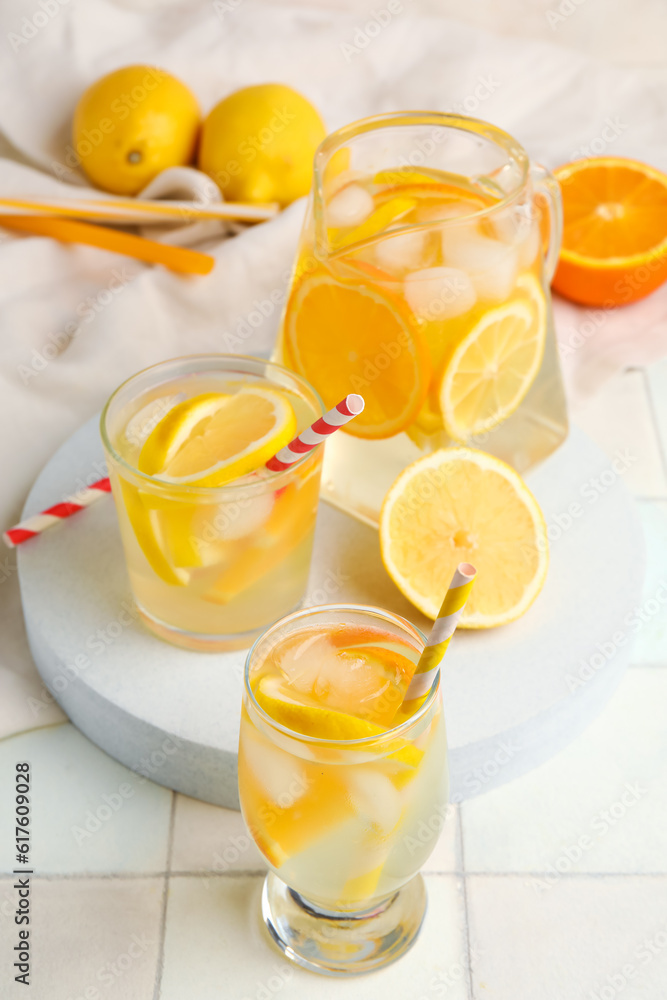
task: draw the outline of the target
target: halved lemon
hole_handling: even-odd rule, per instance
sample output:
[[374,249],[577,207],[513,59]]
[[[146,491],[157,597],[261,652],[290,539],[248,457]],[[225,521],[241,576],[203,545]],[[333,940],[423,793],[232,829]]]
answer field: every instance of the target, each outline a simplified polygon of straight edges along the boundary
[[506,303],[484,313],[472,329],[457,346],[445,368],[438,394],[446,430],[455,441],[466,443],[473,436],[490,430],[515,412],[527,394],[537,375],[543,358],[546,336],[546,307],[539,282],[531,274],[524,274],[517,285],[519,293]]
[[293,438],[296,431],[296,418],[291,405],[283,393],[261,387],[245,387],[235,394],[207,393],[191,398],[173,408],[155,428],[145,443],[139,458],[139,470],[175,483],[209,487],[217,487],[257,469]]
[[286,355],[318,391],[329,408],[352,390],[364,396],[365,410],[344,429],[353,436],[376,439],[391,437],[407,428],[416,416],[426,396],[430,375],[430,362],[428,349],[412,315],[402,300],[362,280],[351,282],[340,280],[322,269],[303,278],[295,285],[287,307],[284,329]]
[[537,501],[519,475],[509,466],[489,454],[466,448],[446,448],[423,457],[403,471],[388,492],[380,516],[381,553],[386,570],[404,595],[427,616],[435,620],[456,566],[464,560],[477,567],[477,579],[460,622],[463,628],[487,628],[508,623],[524,613],[539,593],[545,581],[548,564],[548,545],[545,522]]

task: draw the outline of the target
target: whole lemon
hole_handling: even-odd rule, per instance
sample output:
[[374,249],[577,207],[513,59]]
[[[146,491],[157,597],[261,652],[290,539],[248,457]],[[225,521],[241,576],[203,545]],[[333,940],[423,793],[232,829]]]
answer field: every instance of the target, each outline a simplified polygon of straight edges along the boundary
[[263,84],[240,89],[219,102],[204,121],[198,159],[198,166],[217,183],[227,200],[249,202],[278,202],[282,207],[308,193],[311,183],[314,153],[326,134],[325,126],[318,112],[308,100],[292,88],[279,84]]
[[188,164],[194,156],[200,120],[200,110],[195,97],[183,83],[163,70],[145,65],[134,65],[121,68],[101,78],[84,92],[76,108],[73,123],[73,142],[76,159],[92,182],[104,190],[118,194],[135,195],[165,168]]

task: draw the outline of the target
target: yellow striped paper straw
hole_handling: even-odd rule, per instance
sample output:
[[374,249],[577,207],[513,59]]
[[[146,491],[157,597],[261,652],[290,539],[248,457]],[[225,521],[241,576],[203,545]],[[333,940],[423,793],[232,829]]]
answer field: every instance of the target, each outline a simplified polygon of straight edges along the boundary
[[432,685],[448,646],[465,606],[476,576],[476,568],[468,563],[460,563],[455,571],[450,585],[417,666],[412,680],[406,692],[405,701],[420,697],[427,693]]

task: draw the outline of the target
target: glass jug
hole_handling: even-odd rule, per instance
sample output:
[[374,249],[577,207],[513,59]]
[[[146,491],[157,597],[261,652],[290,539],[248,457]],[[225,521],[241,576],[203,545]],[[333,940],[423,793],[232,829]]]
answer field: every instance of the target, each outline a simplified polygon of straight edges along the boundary
[[552,319],[549,283],[557,261],[562,229],[562,211],[558,184],[545,168],[531,163],[519,143],[497,127],[463,115],[404,111],[356,122],[327,137],[315,155],[313,183],[277,347],[277,359],[303,376],[318,390],[328,408],[352,390],[365,397],[366,411],[328,443],[323,474],[323,497],[375,526],[384,497],[399,473],[423,454],[452,444],[487,450],[523,472],[556,449],[567,435],[567,414]]

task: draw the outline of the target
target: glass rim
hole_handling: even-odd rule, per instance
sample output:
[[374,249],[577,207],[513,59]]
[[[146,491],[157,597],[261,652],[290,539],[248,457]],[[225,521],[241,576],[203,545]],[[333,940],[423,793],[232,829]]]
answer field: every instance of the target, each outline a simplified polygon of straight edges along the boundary
[[171,365],[186,362],[237,362],[263,366],[282,373],[292,380],[303,385],[313,397],[320,409],[319,417],[325,413],[324,404],[318,392],[303,376],[273,361],[252,355],[207,353],[178,356],[148,366],[134,373],[119,384],[107,399],[100,416],[100,434],[104,448],[117,464],[133,477],[161,492],[170,490],[182,495],[208,497],[222,495],[228,498],[236,496],[248,497],[275,490],[309,459],[322,452],[323,442],[301,456],[286,469],[272,473],[267,479],[243,484],[233,481],[227,484],[209,487],[171,481],[142,472],[124,458],[112,444],[107,428],[107,421],[110,408],[120,393],[136,379]]
[[342,748],[359,749],[399,737],[421,720],[431,707],[440,689],[441,671],[437,672],[423,703],[415,713],[399,725],[374,735],[351,740],[329,739],[306,735],[277,722],[263,709],[256,699],[249,680],[250,668],[257,646],[274,630],[305,617],[323,613],[337,611],[369,614],[376,618],[384,618],[400,625],[406,631],[410,632],[426,646],[427,638],[421,630],[402,616],[376,606],[343,603],[315,606],[299,610],[276,621],[261,633],[248,651],[244,667],[244,690],[257,714],[274,729],[282,734],[312,746],[322,746]]
[[[367,117],[348,124],[327,135],[317,149],[314,158],[314,189],[318,203],[323,204],[323,179],[320,161],[334,152],[342,145],[360,135],[392,126],[405,126],[419,124],[451,128],[481,136],[501,147],[520,167],[521,175],[515,186],[494,204],[462,217],[421,223],[417,226],[398,227],[390,233],[394,237],[408,230],[457,225],[475,218],[487,217],[508,208],[519,196],[524,189],[530,175],[530,158],[522,145],[509,133],[497,126],[478,118],[452,112],[426,111],[397,111]],[[354,245],[356,249],[361,248],[379,239],[375,236]],[[328,253],[332,257],[337,257],[350,250],[350,246]],[[419,165],[415,165],[414,169],[419,170]]]

